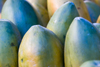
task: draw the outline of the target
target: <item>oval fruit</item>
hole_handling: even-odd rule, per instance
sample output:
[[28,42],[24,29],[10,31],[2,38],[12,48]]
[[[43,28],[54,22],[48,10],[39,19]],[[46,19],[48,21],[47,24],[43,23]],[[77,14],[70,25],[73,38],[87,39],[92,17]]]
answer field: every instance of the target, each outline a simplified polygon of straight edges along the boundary
[[0,20],[0,67],[18,67],[18,48],[21,40],[19,31],[18,30],[14,24],[11,24],[13,23],[7,20],[1,19]]
[[35,12],[33,8],[27,1],[23,0],[7,0],[4,5],[2,10],[1,17],[1,18],[10,20],[11,21],[15,24],[20,32],[22,37],[24,36],[24,35],[27,31],[32,25],[37,25],[38,23],[38,19]]
[[64,44],[67,31],[68,31],[70,25],[74,18],[79,16],[78,12],[74,4],[75,3],[69,2],[67,2],[64,4],[59,8],[57,10],[52,17],[49,22],[47,26],[48,29],[54,32],[63,44]]
[[72,24],[71,24],[69,29],[66,35],[65,48],[64,53],[65,67],[80,67],[81,64],[87,61],[92,60],[100,60],[100,34],[98,30],[91,24],[93,23],[91,23],[85,19],[81,17],[77,17],[73,20]]
[[36,26],[32,26],[27,32],[23,38],[19,49],[19,67],[63,67],[63,46],[53,32],[47,29],[46,28],[39,25],[34,25]]

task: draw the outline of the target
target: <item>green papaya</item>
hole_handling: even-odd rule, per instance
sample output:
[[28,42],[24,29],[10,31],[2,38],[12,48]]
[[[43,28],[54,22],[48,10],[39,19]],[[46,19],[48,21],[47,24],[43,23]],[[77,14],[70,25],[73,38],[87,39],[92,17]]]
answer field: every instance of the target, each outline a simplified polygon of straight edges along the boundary
[[87,7],[91,20],[92,23],[96,23],[97,19],[98,19],[100,12],[100,7],[98,5],[91,1],[84,1]]
[[87,61],[83,63],[80,67],[100,67],[100,60],[89,60],[91,61]]
[[65,46],[64,53],[65,67],[80,67],[80,65],[87,61],[92,60],[100,60],[100,34],[99,32],[94,25],[85,19],[81,17],[77,17],[73,20],[72,24],[71,24],[69,29],[66,35]]
[[31,27],[24,36],[21,43],[19,50],[19,67],[63,67],[63,46],[58,39],[55,34],[51,31],[47,29],[46,28],[39,25],[35,25]]
[[20,32],[22,37],[23,37],[23,36],[32,25],[37,25],[38,23],[38,19],[34,10],[32,6],[25,0],[7,0],[4,5],[1,13],[1,18],[10,20],[11,21],[15,24]]
[[34,1],[28,0],[32,5],[34,8],[38,18],[39,22],[42,26],[46,27],[48,22],[49,22],[49,17],[48,12],[42,5],[32,2]]
[[100,33],[100,23],[93,23],[93,24],[99,31]]
[[17,28],[14,24],[11,24],[13,23],[8,20],[2,19],[0,19],[0,67],[18,67],[18,49],[21,39],[20,33],[19,32]]
[[47,26],[48,29],[54,32],[63,44],[64,44],[65,40],[65,37],[69,27],[74,18],[79,16],[78,12],[74,4],[75,3],[69,2],[67,2],[61,6],[54,14],[50,20]]

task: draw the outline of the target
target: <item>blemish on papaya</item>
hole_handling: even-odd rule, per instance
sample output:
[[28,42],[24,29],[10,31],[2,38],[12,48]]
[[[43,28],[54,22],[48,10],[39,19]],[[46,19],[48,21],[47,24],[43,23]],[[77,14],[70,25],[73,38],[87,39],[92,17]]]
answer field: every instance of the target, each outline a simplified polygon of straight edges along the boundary
[[21,62],[23,62],[23,59],[21,59]]
[[64,40],[65,39],[65,35],[63,35]]
[[8,63],[6,66],[7,67],[11,67]]
[[79,6],[78,9],[81,9]]
[[11,46],[15,46],[12,42],[11,45]]

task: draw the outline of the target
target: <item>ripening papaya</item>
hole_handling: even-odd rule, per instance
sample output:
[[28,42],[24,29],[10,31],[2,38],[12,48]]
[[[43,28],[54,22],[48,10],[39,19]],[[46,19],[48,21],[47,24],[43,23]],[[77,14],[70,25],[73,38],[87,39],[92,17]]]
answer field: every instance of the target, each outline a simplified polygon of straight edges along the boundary
[[94,25],[87,20],[81,17],[76,17],[71,24],[68,31],[66,35],[65,47],[64,51],[65,51],[64,53],[65,67],[80,67],[80,65],[81,65],[85,62],[91,60],[100,60],[100,34],[99,32]]
[[63,59],[63,53],[64,49],[63,51],[63,46],[60,42],[59,40],[53,32],[47,29],[46,28],[39,25],[35,25],[31,27],[24,36],[21,43],[19,50],[19,60],[18,58],[19,62],[19,67],[63,67],[63,62],[64,64]]
[[38,18],[39,22],[41,25],[46,27],[49,21],[49,17],[48,12],[41,4],[35,3],[31,0],[28,0],[32,5],[33,6]]
[[83,63],[80,67],[100,67],[100,60],[89,60],[91,61],[87,61]]
[[29,2],[42,5],[46,10],[47,8],[47,0],[28,0]]
[[96,23],[98,16],[99,18],[100,11],[100,7],[96,4],[94,2],[88,1],[84,1],[87,7],[91,20],[92,23]]
[[34,10],[32,6],[25,0],[6,0],[6,1],[3,7],[1,14],[1,18],[10,20],[12,22],[16,25],[21,34],[22,38],[24,35],[27,31],[32,25],[36,25],[39,24],[38,21],[38,19]]
[[100,23],[93,23],[93,24],[99,31],[100,33]]
[[63,44],[64,44],[67,31],[68,31],[70,25],[74,18],[79,16],[78,12],[74,4],[75,3],[69,2],[67,2],[64,4],[59,8],[57,10],[52,17],[49,22],[47,26],[48,29],[54,32]]
[[18,67],[18,48],[20,44],[21,38],[20,34],[17,28],[13,23],[8,20],[4,19],[0,19],[0,67]]
[[63,4],[69,1],[73,2],[75,5],[78,11],[80,16],[83,17],[88,20],[91,21],[89,14],[87,10],[86,5],[85,5],[83,0],[49,0],[47,1],[48,9],[49,17],[51,18],[55,11]]

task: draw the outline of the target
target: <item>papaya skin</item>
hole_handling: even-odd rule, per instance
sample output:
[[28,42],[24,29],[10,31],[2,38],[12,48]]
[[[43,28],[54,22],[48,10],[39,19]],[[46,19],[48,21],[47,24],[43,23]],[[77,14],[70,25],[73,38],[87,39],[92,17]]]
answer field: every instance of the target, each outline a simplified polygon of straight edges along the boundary
[[39,25],[35,25],[31,27],[27,32],[23,38],[19,49],[19,67],[63,67],[63,46],[57,38],[55,34],[51,31]]
[[[14,23],[17,27],[20,32],[22,37],[24,36],[24,35],[27,31],[32,25],[36,25],[39,24],[38,21],[38,19],[34,10],[32,6],[25,0],[6,0],[6,1],[3,7],[1,14],[1,18],[3,19],[7,19]],[[10,16],[9,14],[10,11]]]
[[64,53],[65,63],[65,67],[80,67],[80,65],[87,61],[92,60],[100,60],[100,34],[98,30],[91,24],[93,23],[91,23],[85,19],[81,17],[77,17],[73,20],[72,24],[71,24],[69,29],[66,35],[65,48]]
[[21,41],[21,37],[20,36],[19,38],[20,34],[18,30],[15,25],[10,22],[9,20],[1,19],[0,20],[0,67],[18,67],[18,48],[20,43],[19,42]]
[[74,4],[75,3],[70,2],[66,2],[66,3],[59,7],[58,9],[54,14],[50,20],[47,26],[48,29],[54,32],[62,43],[64,45],[66,34],[68,30],[70,25],[74,18],[79,16],[78,12]]
[[41,4],[35,3],[31,0],[27,0],[33,7],[37,15],[39,22],[42,26],[46,27],[49,21],[49,17],[48,12]]

